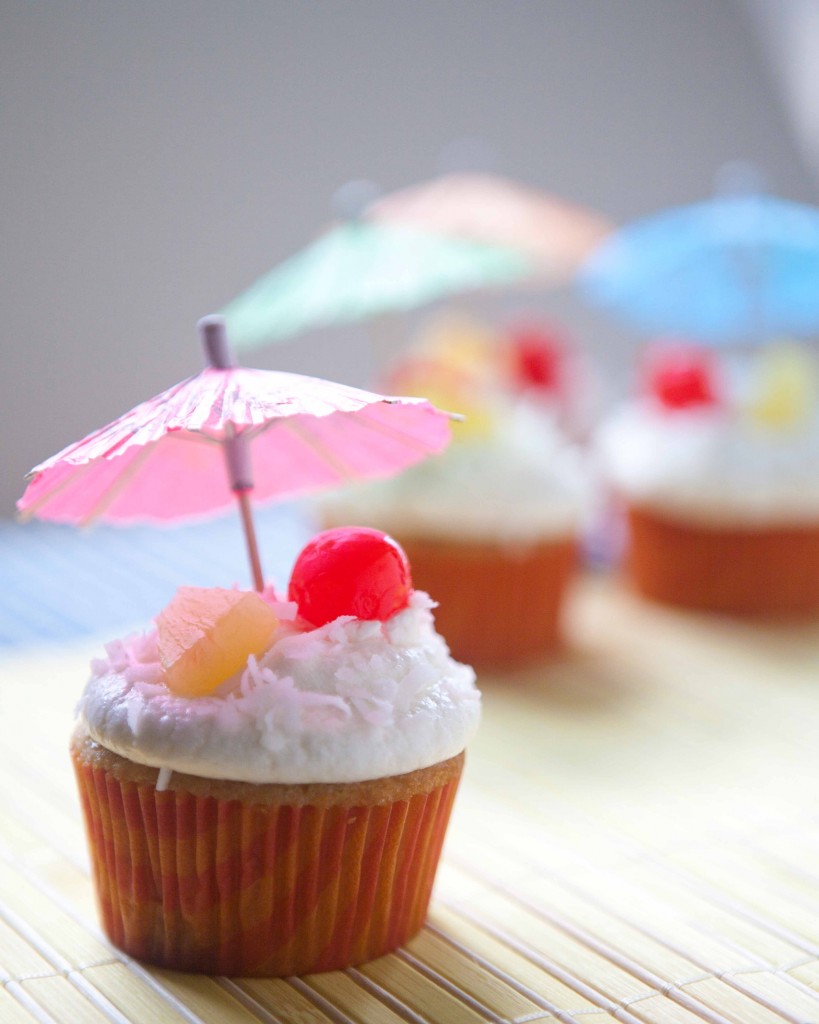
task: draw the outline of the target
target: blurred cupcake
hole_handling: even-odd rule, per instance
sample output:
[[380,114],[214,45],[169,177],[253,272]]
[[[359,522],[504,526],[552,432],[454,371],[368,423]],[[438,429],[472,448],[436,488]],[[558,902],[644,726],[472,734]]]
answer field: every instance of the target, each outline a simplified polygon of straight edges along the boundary
[[408,940],[423,923],[467,742],[478,723],[479,701],[472,670],[452,660],[433,623],[430,599],[412,588],[406,557],[392,540],[375,531],[345,530],[315,537],[296,561],[287,602],[267,593],[183,588],[146,635],[113,642],[92,673],[81,700],[72,747],[103,927],[113,943],[134,957],[172,969],[230,975],[284,976],[343,968],[380,956]]
[[815,394],[816,367],[806,349],[780,343],[750,356],[719,361],[712,353],[689,346],[659,346],[651,352],[645,366],[642,394],[615,413],[600,431],[598,448],[603,472],[626,509],[629,530],[628,571],[637,590],[649,598],[689,608],[748,615],[805,615],[819,611],[819,413]]
[[363,523],[387,530],[399,539],[411,559],[416,580],[438,604],[435,617],[455,657],[487,668],[527,661],[561,646],[561,616],[568,587],[577,567],[581,527],[588,500],[589,484],[581,453],[561,428],[566,357],[554,340],[530,328],[503,341],[470,320],[449,318],[439,322],[396,368],[386,386],[395,393],[423,394],[440,406],[464,414],[466,420],[453,426],[453,441],[445,452],[391,479],[347,488],[324,497],[320,513],[327,523]]

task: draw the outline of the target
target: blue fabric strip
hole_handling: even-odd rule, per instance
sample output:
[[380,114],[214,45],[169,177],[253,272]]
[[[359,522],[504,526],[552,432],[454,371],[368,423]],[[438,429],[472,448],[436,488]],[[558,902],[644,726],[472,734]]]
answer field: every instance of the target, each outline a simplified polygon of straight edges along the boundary
[[[0,649],[61,642],[89,634],[118,635],[119,630],[145,625],[167,604],[178,586],[251,586],[246,553],[238,516],[227,516],[184,526],[121,528],[101,526],[83,532],[57,524],[0,522]],[[276,505],[254,512],[264,574],[283,590],[296,555],[314,529],[309,517],[299,505]]]

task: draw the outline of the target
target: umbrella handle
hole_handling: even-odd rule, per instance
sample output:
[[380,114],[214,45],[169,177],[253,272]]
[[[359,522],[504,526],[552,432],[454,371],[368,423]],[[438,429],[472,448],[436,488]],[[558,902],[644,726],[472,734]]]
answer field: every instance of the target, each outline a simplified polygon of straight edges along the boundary
[[[255,589],[260,592],[265,589],[249,498],[249,493],[253,488],[253,481],[248,440],[237,432],[233,424],[228,424],[225,439],[222,443],[230,485],[238,500]],[[224,317],[213,315],[201,319],[198,324],[199,334],[208,363],[213,369],[228,370],[238,365],[228,341]]]
[[260,593],[264,590],[264,582],[255,530],[248,493],[246,490],[237,490],[236,494],[238,502],[250,565],[255,590]]
[[[210,366],[215,369],[225,370],[237,367],[238,364],[227,337],[225,319],[217,314],[202,318],[198,323],[198,328],[205,355]],[[249,491],[254,487],[248,443],[237,431],[232,424],[228,424],[223,445],[231,489],[235,492]]]

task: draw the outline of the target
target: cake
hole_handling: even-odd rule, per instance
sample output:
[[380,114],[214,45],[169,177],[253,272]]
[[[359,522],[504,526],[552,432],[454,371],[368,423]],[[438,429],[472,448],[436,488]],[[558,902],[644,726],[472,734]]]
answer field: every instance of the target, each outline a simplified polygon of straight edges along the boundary
[[388,531],[398,539],[411,559],[415,581],[439,603],[437,619],[455,657],[484,668],[500,668],[534,659],[562,646],[562,616],[566,595],[578,563],[579,541],[589,500],[590,481],[579,446],[570,440],[562,424],[565,409],[559,389],[559,358],[540,335],[527,332],[526,345],[507,343],[468,322],[447,320],[402,358],[387,384],[405,393],[427,394],[438,406],[464,414],[464,421],[453,425],[453,439],[447,450],[394,478],[346,487],[323,497],[319,513],[325,524],[362,523]]
[[478,723],[480,700],[471,668],[455,662],[434,626],[431,598],[413,587],[405,555],[391,539],[374,530],[339,530],[320,534],[307,545],[294,567],[287,595],[183,587],[146,633],[112,642],[96,662],[79,704],[71,748],[82,803],[102,924],[111,941],[131,956],[171,969],[244,976],[284,976],[343,968],[383,955],[409,939],[423,922],[467,743]]
[[815,368],[807,350],[791,345],[772,345],[753,354],[720,357],[690,345],[654,347],[646,361],[641,395],[623,404],[601,427],[597,446],[602,472],[626,514],[629,538],[625,565],[636,589],[646,597],[682,607],[740,615],[785,616],[813,615],[819,608],[819,416],[814,393]]

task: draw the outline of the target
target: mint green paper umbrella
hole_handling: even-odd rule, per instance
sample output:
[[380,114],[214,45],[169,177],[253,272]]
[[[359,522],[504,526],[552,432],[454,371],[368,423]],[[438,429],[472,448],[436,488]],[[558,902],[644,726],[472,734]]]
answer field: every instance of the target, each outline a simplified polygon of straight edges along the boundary
[[236,349],[249,349],[318,327],[361,320],[386,313],[406,311],[445,296],[467,290],[518,283],[531,275],[533,268],[526,256],[514,250],[442,236],[401,226],[352,219],[330,230],[309,246],[280,264],[222,309]]

